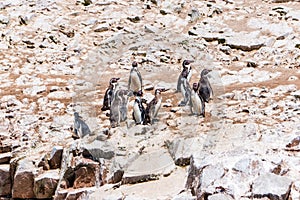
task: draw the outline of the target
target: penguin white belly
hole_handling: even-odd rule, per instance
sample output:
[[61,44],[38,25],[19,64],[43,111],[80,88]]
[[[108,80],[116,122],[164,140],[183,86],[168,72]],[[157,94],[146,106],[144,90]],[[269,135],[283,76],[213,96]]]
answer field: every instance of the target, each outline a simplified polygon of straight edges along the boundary
[[142,118],[140,109],[139,108],[138,103],[135,102],[133,108],[134,116],[136,123],[141,123],[142,122]]
[[137,73],[136,72],[132,72],[131,75],[131,80],[130,89],[134,91],[138,91],[141,90],[141,86],[140,79]]
[[202,111],[202,103],[200,98],[196,92],[192,91],[191,100],[192,105],[190,106],[192,106],[192,110],[193,114],[200,115]]
[[154,108],[154,112],[153,117],[154,119],[156,117],[161,106],[161,101],[162,101],[160,98]]
[[189,82],[192,75],[193,71],[191,70],[189,70],[187,78],[187,79]]

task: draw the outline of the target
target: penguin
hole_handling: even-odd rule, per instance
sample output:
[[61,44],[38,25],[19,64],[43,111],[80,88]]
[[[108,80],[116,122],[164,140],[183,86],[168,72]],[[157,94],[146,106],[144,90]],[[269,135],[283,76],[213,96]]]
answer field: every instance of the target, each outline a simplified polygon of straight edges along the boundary
[[198,83],[198,93],[207,104],[211,98],[212,100],[213,92],[213,91],[209,81],[207,77],[207,74],[212,71],[204,68],[201,73],[199,82]]
[[191,92],[191,88],[189,84],[188,79],[187,80],[188,73],[187,71],[183,71],[182,76],[180,82],[180,90],[184,99],[182,100],[178,106],[185,106],[190,100]]
[[177,85],[177,92],[180,92],[181,90],[181,85],[180,87],[181,80],[183,73],[186,73],[187,71],[187,80],[189,81],[192,75],[192,72],[190,64],[194,62],[193,60],[184,60],[182,64],[183,68],[183,69],[178,78]]
[[134,120],[136,124],[144,124],[145,122],[145,109],[142,103],[143,103],[142,97],[143,93],[140,89],[139,91],[135,93],[136,98],[133,106],[133,111],[132,115]]
[[110,108],[110,113],[109,117],[110,123],[112,128],[118,127],[121,121],[121,118],[120,107],[122,100],[119,95],[119,89],[118,92],[117,90],[113,96],[113,97]]
[[128,91],[126,90],[120,89],[116,91],[115,92],[111,105],[110,109],[110,113],[109,117],[112,129],[113,128],[119,126],[121,122],[126,121],[127,117],[127,111],[128,95],[127,97]]
[[101,109],[103,111],[109,110],[110,109],[111,101],[112,103],[113,96],[116,90],[117,86],[118,83],[117,83],[120,78],[111,78],[109,82],[109,85],[105,93],[103,101],[103,105]]
[[129,91],[127,90],[122,90],[124,89],[120,90],[119,89],[118,95],[121,101],[119,106],[120,112],[120,122],[126,121],[127,120],[128,102],[128,97]]
[[190,101],[190,105],[191,113],[198,116],[203,115],[201,116],[205,117],[205,104],[202,98],[198,93],[198,83],[193,83],[193,87],[191,93]]
[[91,133],[91,132],[88,126],[81,118],[77,112],[74,112],[74,129],[75,137],[83,138],[84,136],[92,134]]
[[161,106],[162,100],[161,92],[163,92],[166,90],[162,88],[160,89],[156,89],[155,92],[155,97],[147,104],[146,113],[146,118],[145,123],[148,123],[153,124],[155,119],[157,116],[159,110]]
[[137,92],[141,90],[142,90],[142,77],[137,67],[138,65],[136,61],[135,60],[132,64],[132,70],[131,68],[128,84],[128,90],[135,92]]

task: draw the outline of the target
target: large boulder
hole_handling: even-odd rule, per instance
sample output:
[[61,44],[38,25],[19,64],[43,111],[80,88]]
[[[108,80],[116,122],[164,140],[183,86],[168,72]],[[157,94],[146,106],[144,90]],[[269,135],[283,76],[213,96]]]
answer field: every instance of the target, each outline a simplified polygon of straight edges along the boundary
[[123,176],[122,182],[123,184],[132,183],[142,182],[152,180],[158,179],[160,175],[168,175],[175,169],[175,165],[171,157],[168,152],[163,150],[158,150],[160,151],[151,152],[144,154],[140,156],[135,160],[124,170],[125,172]]
[[34,179],[34,189],[35,197],[39,199],[52,198],[52,197],[55,193],[56,188],[59,180],[59,171],[57,170],[48,170],[50,171],[46,171],[38,176]]
[[192,153],[200,149],[202,149],[202,145],[204,141],[199,137],[192,137],[190,138],[178,138],[172,141],[169,146],[169,152],[171,155],[176,165],[183,166],[189,165],[190,164],[190,160]]
[[10,169],[10,165],[6,164],[4,165],[0,165],[0,196],[4,196],[12,194],[11,193],[11,182]]
[[37,173],[37,170],[34,165],[32,161],[33,160],[27,159],[23,159],[19,161],[16,170],[14,177],[13,185],[12,190],[12,197],[15,198],[33,198],[35,197],[34,190],[34,179]]
[[62,155],[63,151],[63,147],[61,146],[54,146],[52,150],[50,155],[49,164],[51,169],[55,169],[60,168],[61,164]]
[[115,154],[114,152],[114,148],[109,142],[105,141],[105,142],[97,140],[94,140],[94,141],[90,143],[86,143],[82,144],[83,154],[84,157],[89,158],[90,158],[95,161],[100,161],[101,158],[107,159],[111,159],[113,158]]
[[256,179],[254,181],[252,187],[252,192],[254,197],[259,198],[267,197],[271,200],[287,200],[290,193],[292,184],[292,180],[286,177],[281,176],[270,173],[267,173],[260,176]]

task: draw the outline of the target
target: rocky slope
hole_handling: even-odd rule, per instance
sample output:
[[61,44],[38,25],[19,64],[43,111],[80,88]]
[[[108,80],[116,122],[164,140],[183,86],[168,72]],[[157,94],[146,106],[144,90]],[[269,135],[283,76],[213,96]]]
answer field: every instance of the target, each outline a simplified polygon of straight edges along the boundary
[[[300,6],[299,1],[255,1],[228,0],[204,1],[125,1],[70,0],[62,1],[2,0],[0,4],[0,149],[0,199],[210,199],[269,199],[300,200],[299,166],[300,134],[300,79],[300,39]],[[149,100],[153,97],[154,89],[162,87],[168,90],[163,93],[163,105],[158,116],[159,120],[153,125],[135,125],[131,117],[133,98],[129,97],[128,120],[116,128],[111,128],[107,113],[101,111],[104,93],[111,77],[120,77],[120,85],[126,88],[131,64],[135,59],[139,64],[139,68],[144,80],[145,98]],[[206,118],[191,116],[189,107],[177,107],[182,95],[174,92],[183,59],[191,59],[195,61],[192,66],[194,72],[190,84],[198,81],[201,70],[205,68],[212,69],[209,78],[214,90],[214,98],[206,107]],[[74,111],[78,112],[91,129],[91,134],[80,139],[73,138]]]

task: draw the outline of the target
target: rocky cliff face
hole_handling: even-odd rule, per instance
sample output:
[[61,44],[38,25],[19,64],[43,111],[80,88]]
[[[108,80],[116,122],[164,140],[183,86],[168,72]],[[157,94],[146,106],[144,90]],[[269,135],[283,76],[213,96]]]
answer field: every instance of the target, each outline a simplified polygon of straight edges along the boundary
[[[2,0],[0,6],[0,199],[202,199],[206,200],[243,199],[298,200],[300,196],[299,168],[300,132],[300,90],[300,42],[299,38],[300,26],[299,1],[234,1],[230,0],[204,1],[99,1],[95,0],[59,1]],[[138,66],[143,78],[144,98],[149,101],[153,98],[155,88],[166,88],[162,95],[162,105],[154,125],[135,125],[132,118],[133,97],[129,97],[128,110],[128,119],[115,128],[111,128],[107,111],[101,111],[105,91],[111,77],[119,77],[120,88],[126,88],[131,64],[134,60],[138,62]],[[206,104],[206,118],[190,115],[189,106],[177,107],[182,97],[180,93],[176,93],[177,79],[182,68],[181,64],[184,59],[194,60],[190,85],[199,80],[201,70],[205,68],[213,70],[208,76],[214,91],[213,100]],[[74,111],[78,112],[91,131],[83,138],[74,137]]]

